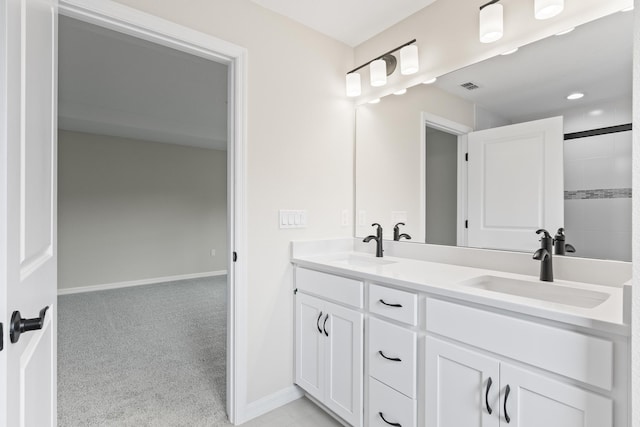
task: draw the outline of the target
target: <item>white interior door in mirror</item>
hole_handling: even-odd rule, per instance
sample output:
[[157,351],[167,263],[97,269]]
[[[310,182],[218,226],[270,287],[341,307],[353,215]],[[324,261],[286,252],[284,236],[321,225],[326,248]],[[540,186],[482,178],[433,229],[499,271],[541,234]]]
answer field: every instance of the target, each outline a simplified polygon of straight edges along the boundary
[[535,251],[538,237],[534,232],[540,228],[548,229],[551,234],[564,225],[563,142],[563,117],[550,118],[469,133],[468,139],[469,160],[468,165],[468,245],[473,247],[528,251]]

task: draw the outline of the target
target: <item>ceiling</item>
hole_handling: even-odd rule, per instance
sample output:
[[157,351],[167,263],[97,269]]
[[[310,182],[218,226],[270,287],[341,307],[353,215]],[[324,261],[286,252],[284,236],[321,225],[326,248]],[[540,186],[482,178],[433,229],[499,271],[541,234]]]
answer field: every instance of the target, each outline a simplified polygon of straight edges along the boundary
[[[583,25],[566,35],[550,37],[520,48],[516,53],[505,56],[498,56],[453,72],[439,78],[435,85],[457,96],[470,100],[488,110],[510,120],[514,123],[549,116],[549,113],[559,113],[570,108],[585,106],[597,106],[600,102],[613,99],[627,99],[631,101],[632,85],[633,13],[616,13],[609,16]],[[567,101],[566,96],[574,92],[583,92],[585,97],[576,101]],[[467,82],[474,82],[480,88],[470,91],[459,86]]]
[[227,67],[228,66],[60,15],[59,20],[58,96],[59,127],[62,129],[206,148],[225,150],[227,137]]
[[327,0],[320,1],[314,0],[251,0],[256,3],[348,45],[354,47],[383,31],[436,1],[436,0]]

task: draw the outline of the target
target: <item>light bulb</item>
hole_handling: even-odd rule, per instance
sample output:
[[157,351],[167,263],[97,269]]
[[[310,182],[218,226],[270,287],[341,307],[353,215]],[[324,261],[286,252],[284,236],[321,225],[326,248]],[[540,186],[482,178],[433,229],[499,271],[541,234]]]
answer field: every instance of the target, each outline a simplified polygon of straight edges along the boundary
[[503,35],[503,6],[497,2],[486,6],[480,10],[479,20],[480,20],[479,38],[482,43],[490,43],[499,40]]
[[409,75],[418,72],[419,68],[418,47],[414,44],[405,46],[400,50],[401,70],[401,75]]
[[348,97],[356,97],[361,95],[361,77],[359,73],[354,73],[346,74],[346,93]]
[[551,18],[556,16],[562,12],[564,8],[564,0],[535,0],[534,5],[535,14],[535,18],[539,20],[543,20]]
[[381,59],[371,61],[370,66],[370,80],[371,86],[378,87],[383,86],[387,83],[386,66],[386,62]]

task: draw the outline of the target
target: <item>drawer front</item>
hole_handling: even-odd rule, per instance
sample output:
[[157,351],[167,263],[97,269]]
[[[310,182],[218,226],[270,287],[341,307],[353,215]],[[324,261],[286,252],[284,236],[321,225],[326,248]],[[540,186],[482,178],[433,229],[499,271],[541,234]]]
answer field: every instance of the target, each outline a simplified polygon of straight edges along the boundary
[[375,378],[410,398],[416,398],[416,380],[417,338],[416,333],[406,329],[372,317],[369,320],[369,338],[368,342],[369,358],[369,374]]
[[369,422],[369,427],[388,427],[391,425],[400,425],[403,427],[414,427],[417,425],[416,414],[416,400],[408,398],[373,378],[369,377],[369,404],[368,408]]
[[426,325],[428,331],[480,348],[607,390],[612,390],[613,360],[613,343],[607,340],[507,316],[458,304],[427,298],[426,307]]
[[362,281],[352,279],[299,267],[295,268],[295,285],[297,289],[311,293],[322,297],[328,299],[343,303],[358,308],[363,308],[364,304],[363,290],[364,286]]
[[370,312],[412,325],[417,325],[417,294],[373,284],[371,284],[369,290],[369,308]]

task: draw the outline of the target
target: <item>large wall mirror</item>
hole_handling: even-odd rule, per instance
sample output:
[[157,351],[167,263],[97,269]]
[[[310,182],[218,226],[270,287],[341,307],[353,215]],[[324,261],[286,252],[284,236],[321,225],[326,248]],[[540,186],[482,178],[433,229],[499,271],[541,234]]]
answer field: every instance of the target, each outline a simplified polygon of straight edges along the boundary
[[567,33],[550,37],[522,47],[511,54],[498,56],[442,76],[434,84],[411,87],[405,94],[387,96],[379,103],[359,106],[356,113],[356,238],[372,234],[371,222],[383,224],[386,239],[394,239],[394,225],[401,223],[396,234],[411,242],[533,252],[539,246],[537,228],[545,228],[554,236],[562,227],[567,242],[576,250],[567,256],[631,261],[631,156],[633,15],[620,12],[582,25]]

